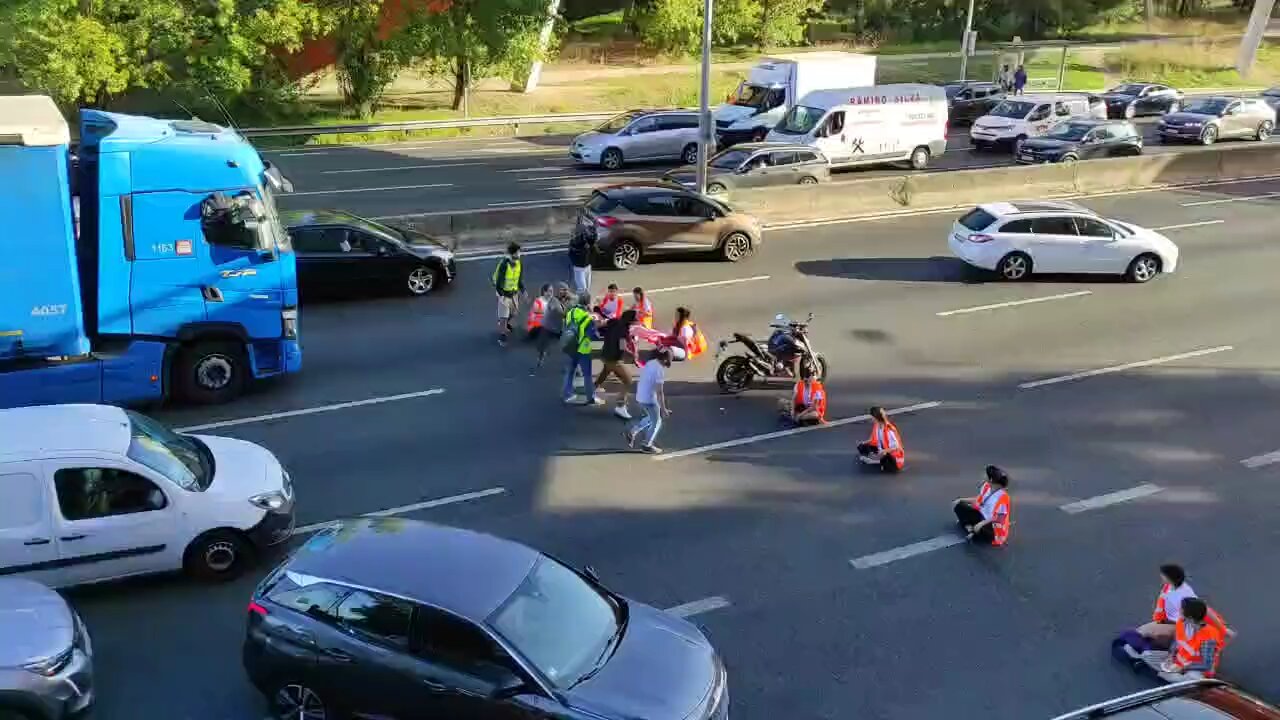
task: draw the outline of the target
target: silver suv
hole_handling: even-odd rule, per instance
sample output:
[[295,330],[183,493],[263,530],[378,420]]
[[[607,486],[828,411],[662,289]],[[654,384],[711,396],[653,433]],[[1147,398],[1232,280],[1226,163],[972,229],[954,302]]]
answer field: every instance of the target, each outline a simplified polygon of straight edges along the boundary
[[1192,142],[1209,145],[1220,139],[1247,138],[1261,141],[1269,138],[1275,127],[1277,111],[1262,100],[1221,96],[1194,99],[1185,102],[1181,110],[1164,115],[1158,122],[1158,136],[1162,142]]
[[94,695],[91,645],[83,622],[59,594],[36,582],[18,578],[0,578],[0,663],[0,718],[14,717],[24,720],[63,720],[81,713],[92,704]]
[[616,116],[593,130],[576,137],[570,147],[570,156],[579,163],[595,165],[607,170],[619,170],[628,161],[678,160],[686,164],[696,164],[699,122],[697,113],[685,111],[644,111],[634,110]]

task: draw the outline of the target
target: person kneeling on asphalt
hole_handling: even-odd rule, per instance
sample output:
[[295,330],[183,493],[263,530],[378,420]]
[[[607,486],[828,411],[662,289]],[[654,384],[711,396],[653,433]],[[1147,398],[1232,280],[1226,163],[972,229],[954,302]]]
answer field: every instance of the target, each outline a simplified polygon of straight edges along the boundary
[[826,423],[826,412],[827,400],[825,389],[820,381],[811,376],[796,383],[792,398],[780,401],[780,409],[784,419],[798,426],[808,426]]
[[878,465],[882,471],[892,473],[901,471],[905,465],[905,452],[900,432],[895,424],[890,420],[882,407],[874,406],[868,411],[873,423],[868,441],[858,444],[859,461],[869,465]]
[[985,470],[986,480],[975,498],[960,498],[954,501],[953,507],[957,520],[969,539],[996,546],[1003,546],[1008,540],[1011,523],[1011,502],[1007,489],[1009,478],[1006,472],[994,465],[988,465]]

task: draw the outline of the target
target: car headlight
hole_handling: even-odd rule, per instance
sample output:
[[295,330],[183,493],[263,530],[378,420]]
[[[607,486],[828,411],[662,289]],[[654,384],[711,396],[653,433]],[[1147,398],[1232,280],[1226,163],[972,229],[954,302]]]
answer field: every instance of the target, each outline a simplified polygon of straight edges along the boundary
[[75,648],[74,644],[58,654],[47,658],[27,663],[22,666],[27,671],[46,677],[51,677],[56,675],[64,669],[72,660]]
[[286,509],[289,504],[289,500],[284,493],[277,491],[273,491],[249,497],[249,502],[254,505],[269,512],[280,512]]

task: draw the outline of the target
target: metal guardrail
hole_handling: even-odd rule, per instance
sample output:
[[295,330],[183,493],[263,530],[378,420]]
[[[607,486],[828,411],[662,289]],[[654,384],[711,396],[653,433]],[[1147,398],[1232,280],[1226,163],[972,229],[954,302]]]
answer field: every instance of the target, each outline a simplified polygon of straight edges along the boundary
[[333,125],[299,126],[286,126],[267,128],[243,128],[238,131],[245,137],[262,137],[316,135],[350,133],[407,131],[502,126],[517,128],[522,124],[578,123],[602,122],[610,119],[622,111],[573,113],[455,119]]

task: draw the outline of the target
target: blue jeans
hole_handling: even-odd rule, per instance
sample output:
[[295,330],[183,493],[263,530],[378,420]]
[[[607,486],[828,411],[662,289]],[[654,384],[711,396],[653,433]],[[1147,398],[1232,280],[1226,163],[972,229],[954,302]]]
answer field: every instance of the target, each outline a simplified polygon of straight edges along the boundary
[[569,398],[574,396],[574,379],[575,371],[581,370],[584,380],[584,388],[588,403],[594,396],[594,390],[591,365],[591,355],[574,353],[568,356],[564,378],[562,397]]
[[639,403],[644,412],[644,416],[631,425],[631,432],[642,440],[642,446],[652,446],[662,425],[662,413],[658,404]]

